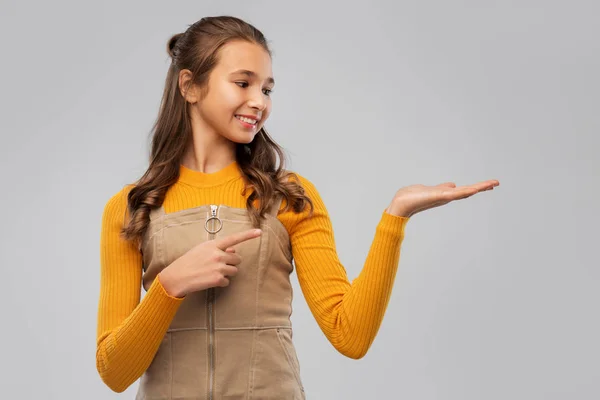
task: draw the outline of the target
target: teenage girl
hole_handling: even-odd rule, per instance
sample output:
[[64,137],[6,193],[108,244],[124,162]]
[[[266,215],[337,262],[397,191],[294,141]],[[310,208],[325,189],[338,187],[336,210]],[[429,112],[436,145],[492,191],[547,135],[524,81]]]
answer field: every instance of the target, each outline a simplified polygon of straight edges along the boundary
[[141,377],[136,399],[305,399],[305,395],[292,337],[291,318],[292,289],[289,277],[295,267],[301,289],[311,311],[327,339],[341,354],[357,360],[366,354],[380,327],[392,290],[407,222],[413,214],[494,188],[500,182],[491,180],[468,186],[445,183],[435,186],[414,185],[400,189],[380,217],[363,269],[357,278],[350,282],[336,252],[330,218],[317,189],[307,178],[283,169],[283,152],[263,128],[272,108],[270,95],[274,85],[270,50],[262,33],[250,24],[231,16],[203,18],[167,42],[171,62],[153,137],[148,170],[136,183],[125,187],[108,200],[103,213],[101,233],[101,279],[98,314],[96,367],[104,383],[114,391],[121,393]]

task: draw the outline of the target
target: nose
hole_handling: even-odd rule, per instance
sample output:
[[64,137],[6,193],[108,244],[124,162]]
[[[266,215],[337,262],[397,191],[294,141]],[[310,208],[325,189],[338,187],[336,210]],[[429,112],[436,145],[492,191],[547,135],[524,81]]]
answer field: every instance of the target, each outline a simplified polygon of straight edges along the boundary
[[253,92],[248,101],[248,105],[253,108],[257,110],[263,111],[266,107],[267,106],[267,102],[265,98],[266,95],[260,91],[257,92],[259,93]]

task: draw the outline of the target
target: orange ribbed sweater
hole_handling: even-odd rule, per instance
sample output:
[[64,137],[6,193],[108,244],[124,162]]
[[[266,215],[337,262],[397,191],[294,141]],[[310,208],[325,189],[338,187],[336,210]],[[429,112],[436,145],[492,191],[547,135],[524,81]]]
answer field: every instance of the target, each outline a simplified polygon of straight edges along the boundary
[[[325,206],[315,186],[301,175],[296,174],[314,205],[314,215],[308,219],[308,208],[304,213],[296,214],[291,210],[279,214],[278,218],[289,233],[297,277],[308,306],[326,337],[338,351],[348,357],[356,359],[364,356],[375,338],[387,307],[399,262],[400,250],[406,224],[409,218],[396,216],[384,212],[375,230],[374,238],[363,268],[358,277],[350,282],[337,254],[331,222]],[[101,275],[97,325],[97,342],[96,365],[101,378],[113,391],[122,392],[138,379],[150,364],[183,298],[171,297],[162,286],[159,279],[155,279],[145,296],[141,297],[142,256],[134,246],[118,237],[126,210],[129,185],[110,198],[104,208],[101,227],[100,264]],[[207,204],[221,204],[233,207],[245,208],[246,197],[241,194],[245,184],[236,161],[216,173],[204,173],[180,166],[180,178],[167,192],[163,205],[167,213]]]

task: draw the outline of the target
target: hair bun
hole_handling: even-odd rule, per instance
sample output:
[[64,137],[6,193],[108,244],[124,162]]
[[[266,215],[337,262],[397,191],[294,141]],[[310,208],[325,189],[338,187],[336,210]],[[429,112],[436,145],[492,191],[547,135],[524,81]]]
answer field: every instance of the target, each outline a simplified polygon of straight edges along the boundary
[[174,58],[174,50],[177,43],[177,42],[182,35],[183,37],[183,33],[179,33],[174,35],[169,39],[167,46],[167,51],[171,58]]

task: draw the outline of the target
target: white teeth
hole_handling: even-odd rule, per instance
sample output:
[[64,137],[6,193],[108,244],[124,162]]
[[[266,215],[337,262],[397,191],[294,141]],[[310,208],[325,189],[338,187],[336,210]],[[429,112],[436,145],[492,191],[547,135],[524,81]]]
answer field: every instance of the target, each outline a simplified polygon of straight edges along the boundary
[[237,116],[235,117],[242,121],[253,125],[257,123],[257,120],[251,119],[245,117],[239,116]]

